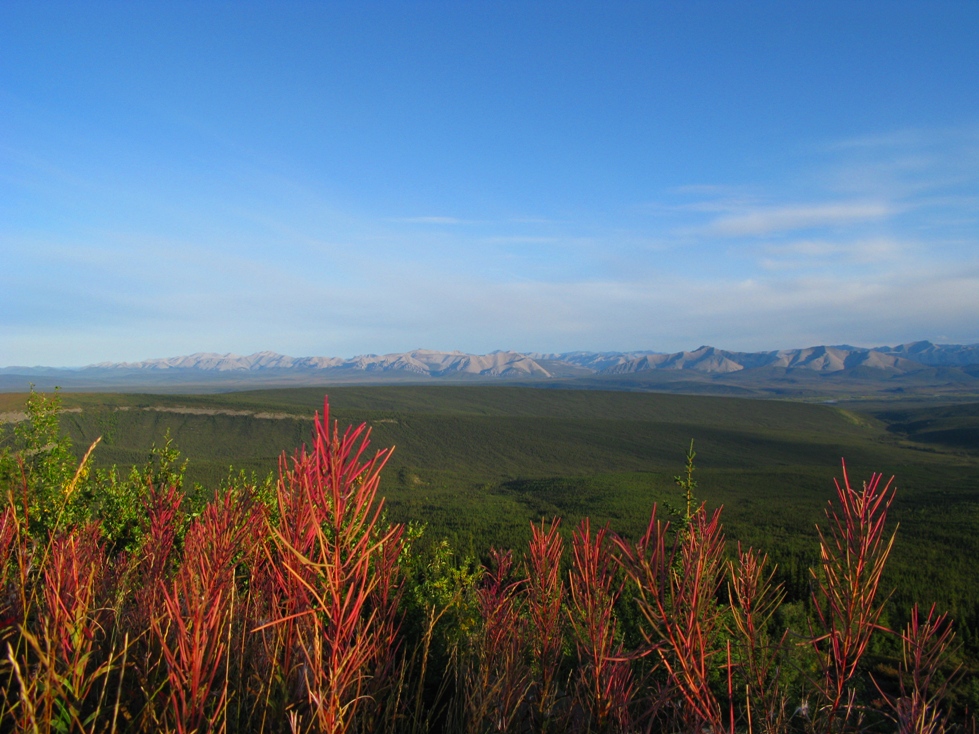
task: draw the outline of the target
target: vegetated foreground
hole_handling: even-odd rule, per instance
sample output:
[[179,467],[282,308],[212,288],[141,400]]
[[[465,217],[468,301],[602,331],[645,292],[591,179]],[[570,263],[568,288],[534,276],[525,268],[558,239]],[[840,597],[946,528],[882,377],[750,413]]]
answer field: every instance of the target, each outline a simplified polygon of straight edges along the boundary
[[[820,521],[835,470],[844,455],[854,476],[865,476],[886,466],[900,488],[889,516],[900,525],[900,539],[885,570],[884,586],[894,594],[887,623],[899,628],[914,601],[951,611],[968,655],[979,659],[979,577],[974,570],[979,551],[979,403],[938,406],[912,400],[833,405],[707,396],[476,386],[331,388],[331,411],[343,424],[369,422],[375,446],[397,446],[380,479],[389,521],[425,523],[428,538],[445,538],[469,555],[484,558],[490,547],[522,548],[530,541],[530,523],[562,516],[564,537],[584,517],[632,538],[644,532],[652,503],[675,502],[674,477],[692,438],[696,440],[698,493],[711,510],[723,506],[729,547],[739,542],[768,552],[791,602],[805,601],[810,591],[809,568],[819,561],[815,524]],[[298,448],[311,435],[313,412],[322,406],[323,392],[316,389],[276,390],[210,395],[65,394],[62,421],[81,453],[98,437],[103,437],[91,463],[96,473],[142,467],[151,448],[169,434],[188,461],[184,492],[204,500],[244,469],[256,484],[274,481],[280,451]],[[23,411],[24,396],[0,396],[0,412]],[[979,684],[972,695],[979,706]]]
[[953,624],[940,612],[913,607],[902,630],[886,630],[882,577],[894,539],[886,523],[895,490],[875,474],[860,488],[844,476],[820,526],[818,558],[806,603],[789,604],[766,556],[748,548],[726,551],[720,511],[696,501],[692,449],[672,525],[655,506],[643,531],[626,538],[582,518],[566,542],[557,519],[532,525],[524,552],[491,550],[484,564],[456,555],[445,540],[426,538],[421,527],[388,522],[377,490],[388,452],[368,453],[366,425],[339,432],[325,405],[310,446],[280,459],[278,481],[262,486],[239,476],[206,501],[182,494],[182,470],[170,448],[156,450],[149,465],[127,477],[91,471],[91,451],[77,464],[58,428],[57,407],[33,395],[17,456],[4,455],[3,472],[9,500],[0,517],[0,549],[5,593],[0,619],[5,689],[0,718],[5,729],[40,731],[683,731],[943,731],[973,720],[964,709],[948,713],[944,696],[955,679],[956,651]]

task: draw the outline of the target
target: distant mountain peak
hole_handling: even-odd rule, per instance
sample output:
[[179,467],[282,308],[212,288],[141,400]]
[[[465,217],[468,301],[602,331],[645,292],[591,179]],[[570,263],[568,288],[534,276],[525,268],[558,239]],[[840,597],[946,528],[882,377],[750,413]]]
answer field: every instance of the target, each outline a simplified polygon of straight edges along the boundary
[[8,367],[0,369],[2,375],[39,376],[73,375],[102,385],[121,381],[133,384],[226,380],[275,380],[293,383],[310,379],[350,381],[401,379],[514,379],[527,380],[572,379],[591,375],[615,377],[654,371],[682,371],[720,377],[737,373],[753,375],[798,373],[879,375],[888,377],[944,368],[963,368],[954,373],[957,381],[979,378],[979,345],[942,345],[923,340],[890,347],[863,348],[846,345],[825,345],[760,352],[736,352],[704,344],[691,351],[664,353],[656,351],[536,353],[497,350],[484,354],[418,348],[405,353],[365,354],[349,358],[329,357],[293,357],[268,350],[242,355],[232,353],[198,352],[184,356],[150,359],[137,362],[101,363],[78,369]]

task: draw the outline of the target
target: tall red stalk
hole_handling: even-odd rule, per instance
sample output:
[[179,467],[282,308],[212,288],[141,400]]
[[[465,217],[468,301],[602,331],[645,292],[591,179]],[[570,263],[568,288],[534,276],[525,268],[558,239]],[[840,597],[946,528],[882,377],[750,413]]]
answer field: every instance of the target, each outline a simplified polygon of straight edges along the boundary
[[24,630],[24,635],[37,659],[36,669],[28,685],[22,688],[22,714],[28,714],[31,728],[48,722],[58,726],[76,727],[80,725],[95,684],[106,672],[97,659],[100,629],[95,618],[100,580],[105,570],[105,551],[98,524],[59,533],[51,538],[42,571],[40,634],[36,636]]
[[371,664],[379,659],[378,650],[394,645],[392,626],[386,623],[394,596],[378,587],[395,581],[392,573],[378,573],[390,556],[388,546],[400,546],[402,526],[383,528],[381,521],[382,501],[376,501],[380,472],[390,452],[382,450],[369,460],[362,458],[369,444],[369,431],[364,424],[340,434],[335,423],[330,424],[328,404],[325,400],[323,417],[316,416],[312,451],[299,450],[289,465],[281,461],[278,491],[281,522],[273,531],[276,549],[276,618],[269,624],[286,625],[285,670],[303,693],[318,730],[334,734],[349,731],[363,702]]
[[91,644],[96,632],[95,621],[91,616],[94,610],[98,583],[105,568],[105,551],[98,525],[92,524],[66,533],[60,533],[52,539],[43,574],[42,595],[44,606],[45,637],[53,643],[58,657],[70,665],[82,662],[90,652]]
[[826,731],[832,729],[842,717],[841,725],[845,726],[854,711],[854,692],[849,688],[873,633],[882,628],[879,623],[884,603],[877,600],[882,574],[896,535],[884,536],[887,514],[894,497],[891,480],[881,488],[881,474],[873,474],[860,490],[851,487],[844,463],[843,470],[843,486],[836,482],[838,507],[831,502],[825,512],[830,526],[827,534],[820,527],[821,573],[812,572],[815,583],[812,595],[819,632],[813,633],[811,643],[817,654],[822,674],[817,686],[826,705],[816,713]]
[[18,558],[21,545],[21,531],[12,499],[10,503],[0,514],[0,644],[4,643],[16,624],[21,620],[21,590],[19,589]]
[[719,509],[709,516],[704,506],[694,512],[686,532],[677,538],[669,549],[666,543],[668,524],[657,521],[655,505],[646,532],[634,546],[617,538],[625,569],[636,585],[639,608],[646,625],[643,631],[647,646],[646,653],[655,653],[667,671],[671,688],[679,694],[682,706],[679,714],[685,729],[693,731],[708,727],[716,731],[722,728],[721,707],[709,685],[712,673],[723,666],[723,649],[718,642],[722,611],[715,597],[723,578],[724,537],[721,529]]
[[522,719],[522,708],[529,689],[530,672],[523,656],[527,633],[527,620],[522,614],[522,598],[525,591],[525,581],[512,578],[513,560],[511,551],[503,552],[491,548],[489,565],[485,570],[483,583],[476,593],[483,624],[479,640],[473,676],[468,686],[466,702],[471,730],[505,732],[514,730],[514,724]]
[[143,528],[143,540],[135,567],[135,587],[130,623],[135,636],[149,628],[151,619],[159,613],[161,594],[165,582],[169,577],[178,528],[183,520],[181,509],[183,494],[175,484],[167,487],[150,487],[143,503],[146,519]]
[[15,502],[12,496],[0,516],[0,648],[5,654],[0,655],[0,680],[5,685],[0,696],[0,723],[4,722],[11,708],[16,706],[16,689],[13,665],[9,651],[17,650],[21,647],[16,639],[18,628],[24,621],[24,603],[25,595],[22,572],[27,566],[26,541],[17,515]]
[[560,520],[554,517],[548,529],[542,520],[540,527],[531,522],[531,536],[527,565],[527,590],[526,595],[530,626],[529,633],[531,654],[534,670],[534,682],[532,699],[533,717],[537,730],[544,730],[551,718],[558,694],[559,678],[563,641],[562,607],[564,596],[564,587],[560,572],[560,565],[564,550],[564,542],[559,533]]
[[616,641],[617,623],[614,606],[622,590],[622,583],[616,580],[616,563],[609,546],[607,525],[592,536],[589,519],[585,518],[572,533],[572,565],[569,577],[569,618],[574,631],[579,663],[575,695],[583,720],[576,723],[586,731],[628,730],[631,722],[629,708],[634,691],[630,660],[620,643]]
[[934,604],[923,619],[917,604],[911,610],[911,618],[901,634],[902,656],[899,671],[899,696],[883,695],[892,710],[899,734],[937,734],[946,731],[946,718],[940,707],[952,676],[943,678],[938,675],[954,646],[955,636],[951,622],[946,614],[936,614]]
[[768,629],[771,618],[786,597],[781,584],[773,584],[775,569],[768,569],[768,555],[760,555],[753,549],[743,550],[739,543],[737,560],[730,563],[729,595],[731,602],[731,618],[740,653],[740,669],[744,678],[746,690],[746,711],[749,721],[756,721],[760,731],[771,734],[784,730],[784,696],[779,677],[780,658],[785,647],[788,631],[774,639]]
[[172,583],[162,585],[161,591],[163,615],[153,615],[151,624],[167,665],[170,718],[178,734],[222,730],[226,727],[227,688],[220,685],[219,673],[226,669],[228,661],[228,644],[235,588],[235,572],[237,563],[259,536],[264,517],[259,509],[244,502],[233,492],[227,492],[223,497],[209,504],[187,533],[182,561]]

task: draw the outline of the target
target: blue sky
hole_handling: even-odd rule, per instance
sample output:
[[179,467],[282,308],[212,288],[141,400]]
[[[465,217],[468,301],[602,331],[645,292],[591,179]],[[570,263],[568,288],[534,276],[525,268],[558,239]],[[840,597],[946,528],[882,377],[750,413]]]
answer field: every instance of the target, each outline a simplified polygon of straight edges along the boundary
[[844,343],[871,346],[923,339],[956,343],[979,342],[979,4],[931,2],[365,3],[24,3],[0,2],[0,365],[65,365],[171,356],[201,351],[342,356],[426,348],[469,351],[680,350],[707,344],[746,351]]

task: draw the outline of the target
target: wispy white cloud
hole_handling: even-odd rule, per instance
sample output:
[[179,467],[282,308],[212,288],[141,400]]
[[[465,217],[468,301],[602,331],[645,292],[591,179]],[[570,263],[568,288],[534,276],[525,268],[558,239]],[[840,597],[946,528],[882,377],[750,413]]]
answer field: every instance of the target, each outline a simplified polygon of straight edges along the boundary
[[716,219],[703,228],[704,234],[726,237],[754,236],[816,228],[848,225],[860,222],[882,220],[896,212],[895,206],[882,202],[837,202],[827,204],[789,205],[758,209]]
[[911,207],[924,206],[920,198],[974,187],[979,181],[979,124],[954,128],[923,130],[907,130],[860,137],[837,142],[827,147],[826,152],[835,162],[827,171],[826,183],[830,188],[848,195],[880,195],[892,201],[901,201]]
[[523,216],[513,217],[506,221],[510,223],[517,224],[542,225],[555,225],[568,224],[568,220],[545,217]]
[[918,147],[934,139],[935,132],[907,128],[905,129],[855,136],[832,141],[822,146],[824,150],[831,152],[888,148],[899,148]]
[[979,143],[979,123],[974,121],[970,123],[927,128],[919,127],[910,127],[875,132],[832,140],[821,146],[821,150],[829,152],[871,151],[882,150],[893,152],[919,151],[929,149],[936,151],[961,150],[964,145]]
[[392,221],[409,224],[425,224],[448,225],[463,225],[477,223],[471,220],[467,220],[448,216],[418,216],[416,217],[398,218]]
[[672,192],[683,195],[693,195],[730,196],[728,195],[739,193],[741,187],[717,184],[705,184],[689,184],[677,186],[671,189]]
[[491,236],[482,238],[482,241],[488,244],[500,244],[504,245],[511,244],[554,244],[561,241],[558,237],[548,236],[511,235],[505,236]]
[[763,254],[758,261],[760,266],[766,270],[799,270],[809,268],[837,267],[845,269],[854,265],[893,266],[900,259],[903,263],[913,248],[909,244],[885,237],[845,240],[807,239],[765,244],[759,248]]

